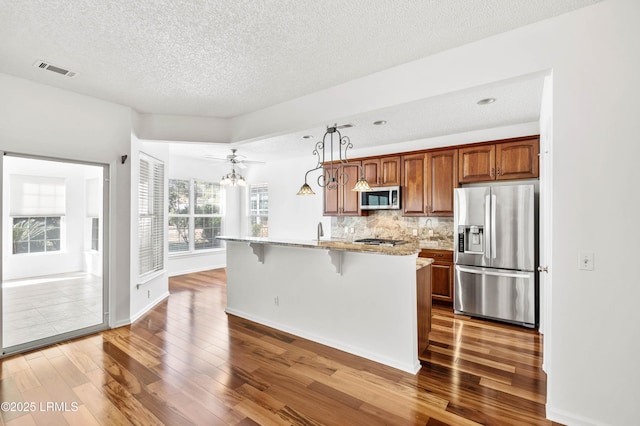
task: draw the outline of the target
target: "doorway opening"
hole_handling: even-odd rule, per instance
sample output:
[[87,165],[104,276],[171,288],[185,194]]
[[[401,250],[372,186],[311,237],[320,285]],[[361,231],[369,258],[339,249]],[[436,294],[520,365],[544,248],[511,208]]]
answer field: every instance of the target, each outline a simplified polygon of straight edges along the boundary
[[2,157],[2,261],[1,313],[2,331],[0,338],[3,354],[15,353],[104,329],[108,326],[108,290],[106,244],[108,189],[108,166],[5,153]]

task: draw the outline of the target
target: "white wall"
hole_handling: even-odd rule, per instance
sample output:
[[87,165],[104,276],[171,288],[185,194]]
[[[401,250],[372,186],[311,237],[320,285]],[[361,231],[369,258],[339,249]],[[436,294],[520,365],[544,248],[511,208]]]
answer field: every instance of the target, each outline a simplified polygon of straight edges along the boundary
[[304,177],[307,170],[315,167],[316,160],[310,154],[309,158],[276,161],[257,167],[252,167],[247,173],[246,177],[249,183],[267,183],[269,187],[269,237],[307,240],[316,239],[317,223],[322,220],[325,236],[329,236],[331,228],[330,217],[323,217],[323,195],[316,183],[320,170],[309,175],[309,183],[314,189],[317,195],[309,196],[296,196],[297,193],[304,182]]
[[[640,156],[638,108],[637,101],[640,97],[640,55],[636,45],[640,35],[637,19],[640,14],[640,2],[633,0],[608,0],[592,6],[441,53],[234,119],[234,139],[248,138],[328,122],[340,117],[533,73],[553,71],[552,163],[553,185],[552,285],[549,296],[553,301],[549,333],[545,337],[545,356],[553,360],[548,369],[548,417],[568,424],[635,424],[640,417],[640,392],[637,387],[640,377],[637,361],[640,357],[640,311],[636,307],[640,294],[637,275],[634,271],[635,250],[628,250],[630,242],[640,238],[636,215],[640,202],[636,196],[640,172],[636,161]],[[290,224],[311,233],[320,214],[321,201],[282,199],[275,192],[272,197],[274,229],[287,235]],[[595,271],[578,271],[578,254],[583,251],[595,253]],[[302,166],[274,172],[273,177],[301,176]],[[301,182],[289,183],[284,179],[282,194],[293,194]],[[276,211],[286,215],[276,219]]]
[[140,139],[149,140],[183,141],[194,142],[221,142],[225,143],[230,141],[231,133],[231,124],[230,119],[209,117],[182,116],[153,114],[138,114],[136,126],[136,133]]
[[130,254],[129,247],[130,185],[129,164],[121,165],[119,161],[121,155],[130,154],[131,112],[129,108],[71,92],[39,84],[0,73],[0,91],[2,98],[0,105],[0,149],[11,152],[110,164],[110,215],[111,219],[108,274],[110,281],[110,320],[111,324],[126,321],[129,317],[129,276]]

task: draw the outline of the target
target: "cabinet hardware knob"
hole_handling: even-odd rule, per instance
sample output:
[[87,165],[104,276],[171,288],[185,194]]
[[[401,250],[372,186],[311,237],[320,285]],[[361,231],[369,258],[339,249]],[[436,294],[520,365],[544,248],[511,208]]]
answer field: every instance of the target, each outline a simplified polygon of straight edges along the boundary
[[497,170],[497,175],[500,176],[501,175],[501,171],[499,167]]
[[548,274],[548,267],[546,266],[538,266],[537,269],[538,272],[547,272]]

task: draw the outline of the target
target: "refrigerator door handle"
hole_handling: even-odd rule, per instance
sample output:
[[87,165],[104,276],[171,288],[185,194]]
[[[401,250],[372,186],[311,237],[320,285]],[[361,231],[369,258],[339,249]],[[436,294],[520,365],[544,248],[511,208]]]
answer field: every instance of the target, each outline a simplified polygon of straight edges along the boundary
[[490,236],[491,246],[491,258],[494,259],[496,258],[496,204],[497,200],[495,195],[491,195],[491,228],[490,232],[491,238]]
[[485,228],[484,233],[485,231],[484,240],[484,254],[487,259],[491,259],[491,242],[486,240],[491,240],[491,235],[492,233],[490,217],[491,219],[491,196],[486,194],[485,199]]
[[480,270],[476,269],[468,268],[458,265],[456,265],[457,270],[464,272],[475,274],[494,276],[516,278],[527,278],[531,275],[529,273],[525,273],[511,272],[512,271],[506,272],[495,271],[484,269]]

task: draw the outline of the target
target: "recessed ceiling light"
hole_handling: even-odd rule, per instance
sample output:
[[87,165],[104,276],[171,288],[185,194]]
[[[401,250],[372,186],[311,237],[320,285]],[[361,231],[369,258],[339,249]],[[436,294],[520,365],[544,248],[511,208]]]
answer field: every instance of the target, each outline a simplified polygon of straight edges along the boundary
[[305,136],[301,136],[305,139],[310,139],[314,137],[311,135],[303,135]]
[[496,98],[493,98],[489,97],[491,98],[486,98],[482,99],[477,102],[478,105],[487,105],[495,102],[496,100]]
[[384,125],[388,122],[385,120],[379,120],[372,123],[375,125]]

